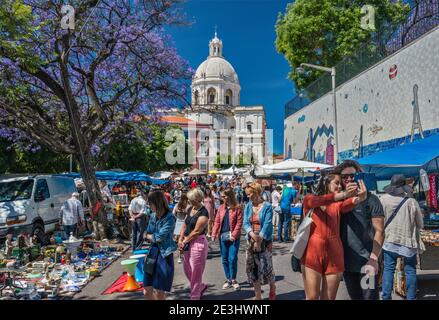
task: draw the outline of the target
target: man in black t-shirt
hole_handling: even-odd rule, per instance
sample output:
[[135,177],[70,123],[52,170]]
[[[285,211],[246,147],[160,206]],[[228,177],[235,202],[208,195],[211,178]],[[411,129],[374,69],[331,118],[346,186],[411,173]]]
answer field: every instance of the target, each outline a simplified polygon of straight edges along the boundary
[[[384,211],[378,197],[368,192],[367,199],[355,207],[351,213],[343,214],[341,218],[341,237],[344,249],[345,271],[343,276],[349,295],[352,300],[379,300],[378,269],[378,260],[381,253],[381,249],[384,239]],[[354,184],[355,174],[362,171],[360,165],[356,162],[352,160],[346,160],[335,169],[334,172],[341,175],[342,184],[344,189],[351,187]],[[365,276],[368,272],[375,273],[373,277]]]

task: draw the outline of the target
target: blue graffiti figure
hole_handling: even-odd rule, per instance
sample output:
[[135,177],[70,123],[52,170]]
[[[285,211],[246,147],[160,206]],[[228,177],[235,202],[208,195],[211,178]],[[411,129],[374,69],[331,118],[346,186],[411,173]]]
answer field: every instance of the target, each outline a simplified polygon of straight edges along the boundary
[[366,113],[368,112],[368,104],[365,104],[363,107],[363,112]]
[[306,118],[305,115],[303,115],[299,118],[298,119],[298,123],[304,122]]

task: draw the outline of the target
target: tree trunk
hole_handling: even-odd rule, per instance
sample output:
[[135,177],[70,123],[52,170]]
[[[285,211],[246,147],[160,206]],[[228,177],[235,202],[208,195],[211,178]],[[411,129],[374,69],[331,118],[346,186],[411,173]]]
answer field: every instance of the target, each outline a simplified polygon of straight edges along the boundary
[[90,152],[85,152],[82,157],[79,154],[78,158],[80,165],[80,170],[91,204],[91,209],[90,213],[93,218],[93,226],[97,241],[106,238],[107,238],[106,230],[107,222],[107,218],[103,205],[100,209],[97,216],[94,215],[94,209],[98,201],[103,202],[102,197],[99,186],[97,181],[92,163],[91,154]]
[[[73,142],[77,151],[77,157],[79,162],[81,175],[87,191],[91,204],[91,214],[94,220],[93,225],[96,226],[94,231],[96,235],[97,240],[107,238],[106,233],[107,218],[103,204],[102,197],[95,174],[93,166],[90,144],[86,141],[81,128],[81,120],[78,106],[74,98],[70,84],[70,78],[67,66],[69,46],[69,35],[64,35],[62,39],[64,46],[62,53],[60,48],[57,48],[61,58],[60,63],[61,79],[65,94],[65,103],[69,116],[70,129],[72,134]],[[101,208],[95,217],[93,210],[99,200],[102,204]]]

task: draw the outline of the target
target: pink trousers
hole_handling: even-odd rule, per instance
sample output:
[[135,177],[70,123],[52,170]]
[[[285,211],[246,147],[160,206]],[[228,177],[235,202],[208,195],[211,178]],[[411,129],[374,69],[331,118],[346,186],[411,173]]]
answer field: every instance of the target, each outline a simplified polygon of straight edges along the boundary
[[204,234],[195,239],[190,242],[189,246],[189,250],[184,252],[184,260],[183,264],[184,272],[186,276],[190,282],[191,290],[191,300],[200,300],[201,297],[207,286],[206,284],[202,283],[202,278],[206,263],[208,252],[208,242]]

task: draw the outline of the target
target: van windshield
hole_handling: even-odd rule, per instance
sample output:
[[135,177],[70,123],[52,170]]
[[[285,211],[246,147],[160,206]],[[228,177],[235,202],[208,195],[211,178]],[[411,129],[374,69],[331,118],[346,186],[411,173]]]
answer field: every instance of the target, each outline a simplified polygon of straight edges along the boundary
[[21,180],[23,181],[0,182],[0,202],[4,202],[29,199],[31,198],[34,180]]

